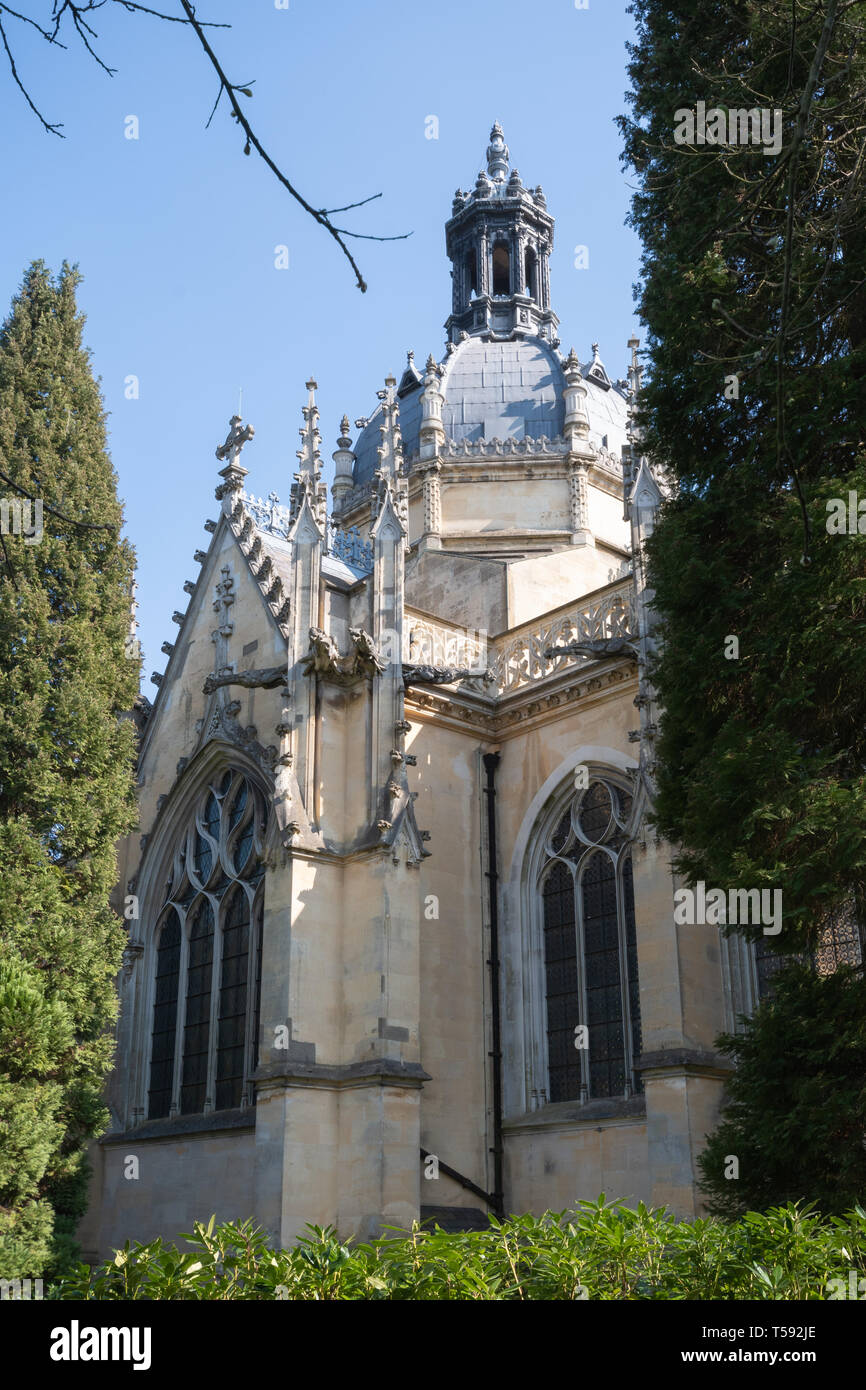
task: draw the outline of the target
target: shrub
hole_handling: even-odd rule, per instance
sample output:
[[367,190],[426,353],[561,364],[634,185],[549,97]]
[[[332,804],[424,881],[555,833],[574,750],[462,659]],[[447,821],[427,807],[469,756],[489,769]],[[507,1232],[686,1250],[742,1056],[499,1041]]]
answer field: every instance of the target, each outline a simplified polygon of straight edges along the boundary
[[197,1225],[192,1233],[180,1237],[192,1247],[183,1251],[160,1240],[126,1245],[98,1269],[80,1263],[73,1274],[51,1289],[49,1297],[66,1300],[288,1300],[488,1301],[824,1299],[831,1279],[848,1280],[850,1270],[866,1275],[866,1212],[859,1205],[845,1215],[825,1219],[792,1203],[727,1224],[711,1218],[688,1222],[675,1220],[665,1209],[627,1208],[620,1201],[608,1203],[603,1195],[595,1202],[581,1201],[569,1212],[513,1216],[503,1222],[491,1217],[489,1231],[456,1234],[415,1226],[367,1243],[343,1242],[332,1227],[307,1226],[307,1233],[293,1249],[271,1249],[265,1233],[251,1222]]

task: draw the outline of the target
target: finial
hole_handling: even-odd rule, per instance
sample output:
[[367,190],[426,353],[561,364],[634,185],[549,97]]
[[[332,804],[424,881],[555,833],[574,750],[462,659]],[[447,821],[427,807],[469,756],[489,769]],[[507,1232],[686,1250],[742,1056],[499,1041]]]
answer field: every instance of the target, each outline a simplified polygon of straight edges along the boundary
[[565,363],[565,367],[566,371],[580,370],[580,363],[574,347],[572,346]]
[[346,437],[349,435],[350,423],[348,415],[344,414],[340,423],[340,433],[342,437]]
[[594,362],[599,360],[599,344],[596,342],[592,343],[593,358]]
[[504,182],[508,169],[510,153],[504,139],[503,131],[498,121],[495,121],[490,133],[490,141],[486,153],[489,177],[496,183]]
[[254,427],[248,425],[242,428],[241,415],[233,415],[230,421],[229,433],[223,445],[216,447],[215,456],[221,461],[234,462],[239,455],[245,443],[255,435]]

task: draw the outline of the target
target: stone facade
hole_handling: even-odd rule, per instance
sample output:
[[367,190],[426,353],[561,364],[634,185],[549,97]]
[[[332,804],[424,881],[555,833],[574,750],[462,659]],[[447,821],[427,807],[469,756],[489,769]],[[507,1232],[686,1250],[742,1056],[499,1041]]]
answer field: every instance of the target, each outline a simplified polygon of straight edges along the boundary
[[675,925],[669,850],[649,830],[656,711],[646,673],[653,633],[641,553],[664,485],[638,450],[629,419],[639,383],[636,341],[627,379],[612,382],[598,356],[561,355],[548,285],[553,223],[541,189],[524,189],[496,125],[475,192],[457,195],[446,239],[456,273],[445,357],[386,379],[371,417],[340,425],[331,517],[327,517],[314,382],[308,383],[297,471],[287,506],[248,494],[243,463],[253,432],[236,418],[219,453],[218,513],[209,533],[153,705],[140,708],[140,831],[120,846],[118,900],[138,899],[122,974],[117,1063],[108,1094],[113,1127],[95,1149],[91,1207],[79,1236],[91,1255],[133,1238],[173,1237],[197,1218],[254,1218],[285,1244],[313,1221],[364,1237],[435,1207],[541,1211],[600,1193],[667,1204],[686,1217],[700,1210],[694,1162],[717,1111],[726,1069],[712,1042],[732,1016],[749,952],[722,946],[717,928]]

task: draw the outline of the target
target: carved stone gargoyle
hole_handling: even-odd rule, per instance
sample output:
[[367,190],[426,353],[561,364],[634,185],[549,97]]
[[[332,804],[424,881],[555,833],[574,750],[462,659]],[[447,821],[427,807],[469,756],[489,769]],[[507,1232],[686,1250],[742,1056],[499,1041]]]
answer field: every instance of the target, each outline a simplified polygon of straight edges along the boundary
[[316,627],[310,627],[310,651],[303,664],[304,674],[315,675],[326,682],[343,686],[349,686],[380,673],[386,669],[387,662],[380,656],[370,635],[363,628],[350,628],[349,633],[352,643],[352,651],[342,656],[333,638],[327,633]]
[[588,639],[545,649],[544,656],[548,660],[567,655],[580,655],[589,657],[626,656],[639,657],[639,651],[634,636],[601,639]]
[[209,695],[219,688],[234,685],[252,689],[272,689],[286,682],[287,676],[286,667],[282,666],[210,675],[206,678],[203,688],[203,693]]
[[494,678],[494,673],[488,670],[483,672],[466,668],[439,667],[428,665],[417,665],[404,663],[402,668],[404,685],[446,684],[465,679],[480,679],[489,684]]

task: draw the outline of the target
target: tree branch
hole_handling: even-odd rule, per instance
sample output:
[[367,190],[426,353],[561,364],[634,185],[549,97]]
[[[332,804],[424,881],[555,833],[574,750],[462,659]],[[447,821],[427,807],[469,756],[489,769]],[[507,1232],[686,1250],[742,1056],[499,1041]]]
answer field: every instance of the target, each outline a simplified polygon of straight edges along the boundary
[[[355,274],[357,286],[362,292],[366,292],[367,286],[356,262],[344,240],[344,236],[358,237],[362,234],[346,232],[333,226],[327,213],[314,208],[293,185],[260,143],[237,100],[235,85],[230,82],[196,18],[190,0],[179,0],[199,40],[219,79],[221,86],[227,93],[234,117],[243,130],[246,137],[245,154],[253,147],[279,181],[307,213],[333,237],[348,260]],[[364,238],[384,241],[405,239],[409,234],[391,237],[372,237]]]

